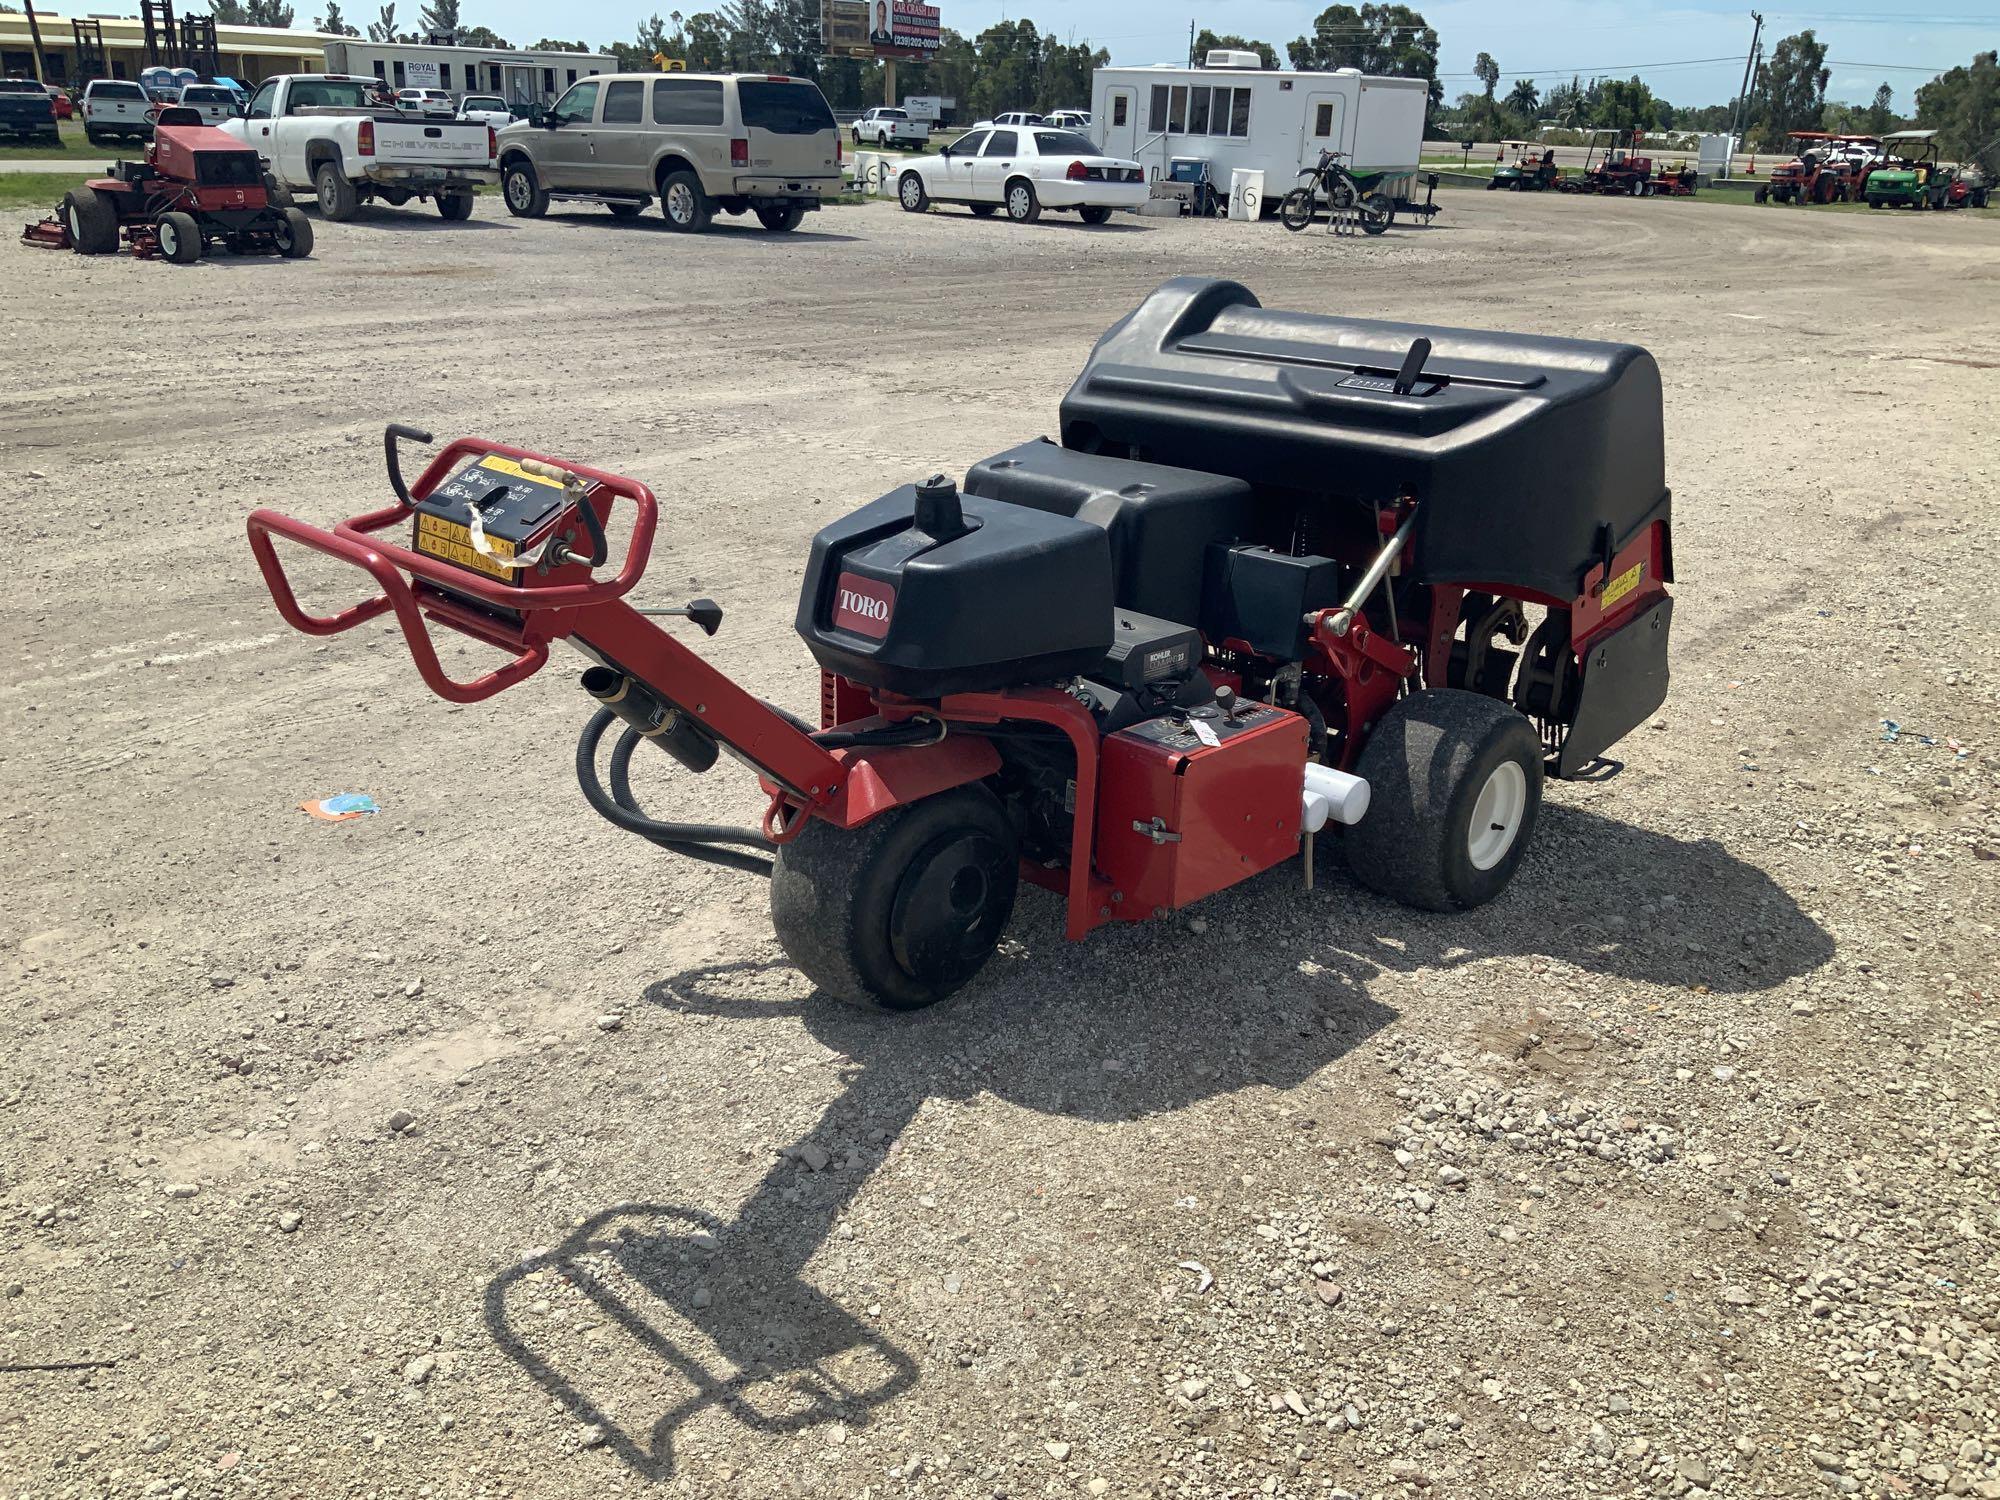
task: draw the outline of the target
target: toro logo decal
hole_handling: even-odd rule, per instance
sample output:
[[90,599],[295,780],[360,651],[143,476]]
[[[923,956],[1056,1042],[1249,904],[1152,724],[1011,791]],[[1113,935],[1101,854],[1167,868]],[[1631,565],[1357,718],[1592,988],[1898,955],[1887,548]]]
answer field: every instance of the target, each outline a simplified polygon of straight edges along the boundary
[[833,619],[834,626],[878,640],[887,636],[895,604],[895,590],[888,585],[844,571],[837,577]]

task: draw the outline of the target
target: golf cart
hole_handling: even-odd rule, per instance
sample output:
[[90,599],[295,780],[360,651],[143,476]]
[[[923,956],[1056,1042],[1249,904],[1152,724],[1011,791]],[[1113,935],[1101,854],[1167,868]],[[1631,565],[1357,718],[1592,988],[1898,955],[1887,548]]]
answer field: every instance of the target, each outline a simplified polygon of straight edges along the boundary
[[1865,196],[1870,208],[1905,207],[1916,209],[1942,209],[1953,205],[1951,199],[1957,176],[1956,169],[1940,162],[1935,129],[1898,132],[1882,138],[1883,162],[1866,179]]
[[1556,187],[1559,177],[1553,148],[1531,141],[1509,140],[1500,143],[1503,153],[1511,149],[1514,154],[1513,159],[1496,166],[1488,185],[1488,190],[1543,191]]

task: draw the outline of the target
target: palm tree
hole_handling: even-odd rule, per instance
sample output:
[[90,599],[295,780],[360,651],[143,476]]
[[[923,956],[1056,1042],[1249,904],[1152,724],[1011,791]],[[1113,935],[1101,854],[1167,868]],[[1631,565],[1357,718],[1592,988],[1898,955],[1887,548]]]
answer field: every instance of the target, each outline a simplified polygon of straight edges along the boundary
[[1540,103],[1540,94],[1534,80],[1530,78],[1522,78],[1517,80],[1505,101],[1507,106],[1525,119],[1533,119]]

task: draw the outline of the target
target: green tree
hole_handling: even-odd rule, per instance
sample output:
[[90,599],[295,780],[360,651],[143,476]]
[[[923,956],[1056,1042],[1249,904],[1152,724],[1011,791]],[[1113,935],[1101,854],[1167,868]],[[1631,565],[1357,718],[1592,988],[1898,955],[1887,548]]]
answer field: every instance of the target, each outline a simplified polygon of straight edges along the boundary
[[346,21],[337,0],[327,0],[324,16],[316,19],[314,23],[316,30],[324,34],[353,37],[358,37],[361,33]]
[[1821,129],[1826,87],[1831,73],[1826,65],[1827,45],[1817,40],[1813,30],[1807,29],[1779,41],[1768,63],[1761,69],[1753,89],[1751,109],[1759,142],[1764,149],[1781,149],[1791,131]]
[[1194,45],[1194,66],[1201,67],[1210,50],[1240,50],[1257,52],[1265,69],[1274,69],[1279,65],[1276,49],[1267,42],[1247,39],[1237,35],[1220,35],[1204,27],[1197,36]]
[[1916,119],[1921,127],[1938,129],[1941,153],[1965,161],[1977,161],[1990,180],[2000,177],[2000,53],[1989,51],[1976,54],[1970,66],[1956,67],[1919,88],[1916,97]]
[[1583,124],[1586,117],[1586,98],[1580,79],[1574,77],[1567,83],[1553,86],[1542,102],[1544,113],[1557,124],[1566,128],[1575,128]]
[[245,25],[249,23],[243,0],[211,0],[210,12],[217,25]]
[[460,29],[461,16],[459,0],[429,0],[419,12],[419,29],[426,35],[450,35],[455,37]]
[[1893,88],[1885,81],[1878,88],[1864,118],[1864,133],[1878,135],[1891,131],[1897,122],[1892,106],[1893,100]]
[[532,43],[528,50],[541,51],[560,51],[586,53],[596,51],[588,43],[580,40],[570,41],[544,38]]
[[1540,105],[1540,93],[1533,78],[1521,78],[1516,80],[1505,101],[1507,107],[1526,121],[1532,121]]
[[1631,80],[1592,80],[1598,92],[1590,121],[1597,127],[1616,130],[1629,134],[1635,130],[1652,130],[1660,125],[1658,104],[1647,85],[1635,75]]
[[294,24],[295,13],[293,7],[278,0],[244,0],[242,7],[245,25],[289,30]]
[[1308,71],[1327,71],[1351,66],[1367,74],[1429,79],[1431,104],[1434,108],[1444,97],[1437,76],[1438,35],[1419,12],[1402,4],[1363,4],[1359,9],[1338,3],[1323,10],[1315,20],[1313,33],[1288,43],[1287,52],[1293,68]]
[[[456,32],[457,44],[461,46],[497,50],[511,50],[511,43],[484,25],[476,25],[461,28]],[[578,50],[591,50],[578,43]]]
[[395,3],[382,5],[377,22],[370,23],[367,29],[369,38],[378,43],[394,42],[398,38],[395,29]]

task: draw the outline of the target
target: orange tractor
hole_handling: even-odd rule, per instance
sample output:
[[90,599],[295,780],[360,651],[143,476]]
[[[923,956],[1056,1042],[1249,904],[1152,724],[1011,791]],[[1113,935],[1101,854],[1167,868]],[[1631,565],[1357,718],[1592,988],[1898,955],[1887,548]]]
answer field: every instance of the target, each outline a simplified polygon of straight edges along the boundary
[[1772,169],[1768,183],[1756,189],[1754,198],[1757,203],[1823,204],[1861,201],[1868,174],[1882,163],[1879,137],[1814,131],[1791,132],[1788,138],[1796,153],[1792,159]]

